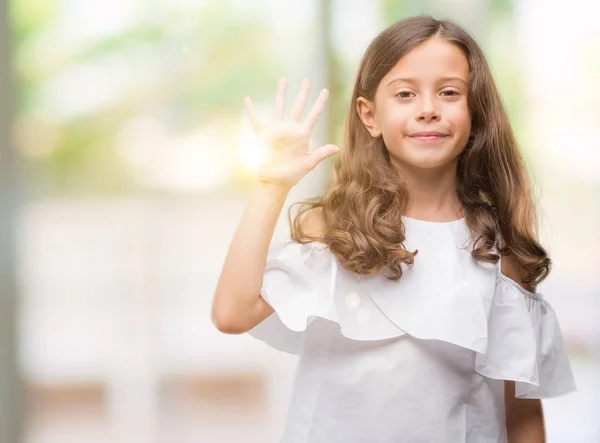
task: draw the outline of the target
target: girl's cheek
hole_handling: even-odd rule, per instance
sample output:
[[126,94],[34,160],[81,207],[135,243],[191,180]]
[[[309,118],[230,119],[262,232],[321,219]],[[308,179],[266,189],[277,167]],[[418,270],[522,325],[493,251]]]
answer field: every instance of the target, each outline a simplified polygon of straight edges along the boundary
[[395,119],[400,122],[405,122],[413,116],[413,114],[410,106],[406,105],[405,106],[397,107],[394,114],[395,114]]
[[449,115],[451,119],[457,122],[468,122],[470,121],[470,117],[469,113],[468,108],[464,107],[458,107],[460,108],[455,108],[450,110]]

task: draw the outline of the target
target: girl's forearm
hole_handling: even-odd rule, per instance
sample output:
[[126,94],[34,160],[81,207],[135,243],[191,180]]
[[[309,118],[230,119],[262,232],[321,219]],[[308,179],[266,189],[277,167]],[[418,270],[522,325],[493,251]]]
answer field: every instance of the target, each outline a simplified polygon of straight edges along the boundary
[[288,193],[288,189],[279,185],[258,182],[252,192],[229,248],[213,298],[212,315],[213,320],[221,324],[231,325],[235,323],[246,324],[253,319],[243,318],[247,315],[251,315],[260,293],[268,249],[274,233],[275,227]]
[[542,409],[540,404],[540,408],[531,408],[527,410],[519,411],[513,411],[512,417],[507,419],[507,427],[508,443],[545,443],[545,429]]

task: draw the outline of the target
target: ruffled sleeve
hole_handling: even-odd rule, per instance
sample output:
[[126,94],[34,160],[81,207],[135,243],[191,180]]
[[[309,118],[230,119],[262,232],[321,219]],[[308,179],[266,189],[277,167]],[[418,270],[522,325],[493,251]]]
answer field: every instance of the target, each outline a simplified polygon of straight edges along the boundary
[[577,390],[558,319],[551,305],[539,294],[529,292],[512,280],[498,272],[494,297],[488,317],[488,344],[486,352],[477,356],[477,371],[483,375],[488,377],[515,381],[515,396],[521,398],[549,398],[565,395]]
[[324,245],[316,243],[299,244],[290,239],[274,241],[269,248],[260,296],[275,310],[271,315],[249,331],[250,335],[266,343],[274,348],[288,353],[300,354],[304,332],[317,316],[331,317],[331,309],[326,292],[330,285],[332,262],[329,258]]
[[369,295],[367,291],[362,290],[360,279],[357,275],[344,269],[329,250],[325,244],[315,242],[299,244],[290,239],[272,242],[268,253],[260,296],[275,310],[272,314],[247,333],[274,348],[288,353],[297,354],[301,352],[305,334],[316,319],[324,319],[333,322],[343,335],[354,340],[377,340],[399,336],[406,333],[387,317]]

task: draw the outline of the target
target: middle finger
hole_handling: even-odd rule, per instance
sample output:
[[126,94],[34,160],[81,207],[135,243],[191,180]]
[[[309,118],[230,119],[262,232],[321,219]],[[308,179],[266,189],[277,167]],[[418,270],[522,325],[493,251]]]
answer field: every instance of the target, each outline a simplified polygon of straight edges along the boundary
[[287,82],[286,78],[280,78],[278,83],[278,87],[275,104],[275,116],[274,116],[276,120],[283,120],[284,116],[285,104],[285,97]]
[[291,111],[291,117],[294,121],[299,122],[302,116],[307,99],[310,88],[310,81],[307,77],[302,80],[301,86]]

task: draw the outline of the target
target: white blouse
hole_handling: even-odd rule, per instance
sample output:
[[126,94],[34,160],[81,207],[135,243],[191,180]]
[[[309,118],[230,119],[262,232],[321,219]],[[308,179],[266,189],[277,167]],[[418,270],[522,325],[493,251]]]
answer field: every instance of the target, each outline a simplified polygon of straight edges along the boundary
[[470,232],[464,219],[448,222],[430,222],[404,217],[407,236],[405,244],[408,250],[419,249],[412,268],[406,270],[399,281],[391,281],[382,275],[362,276],[345,270],[323,243],[301,245],[290,240],[273,242],[269,250],[261,296],[276,311],[248,333],[281,351],[300,355],[285,430],[280,443],[506,443],[504,399],[504,380],[514,380],[516,396],[522,398],[546,398],[568,394],[576,389],[558,321],[552,308],[541,296],[527,291],[500,272],[500,264],[481,263],[472,258],[469,248]]

